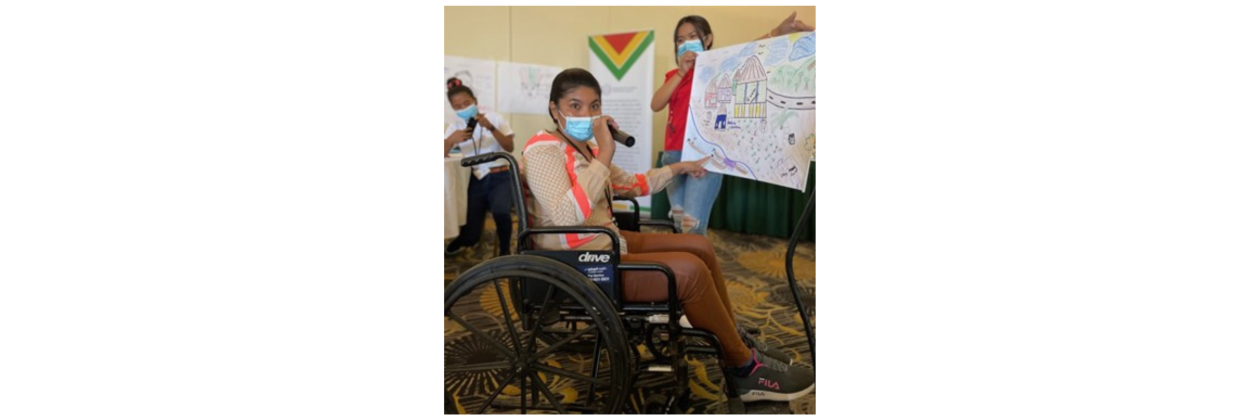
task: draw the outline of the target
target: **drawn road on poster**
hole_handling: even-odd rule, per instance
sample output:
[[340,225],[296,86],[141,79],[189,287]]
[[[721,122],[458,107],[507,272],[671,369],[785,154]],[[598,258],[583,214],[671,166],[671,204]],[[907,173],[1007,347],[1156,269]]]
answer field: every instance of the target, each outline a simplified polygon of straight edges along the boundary
[[767,103],[782,108],[797,110],[811,110],[815,109],[815,97],[793,97],[780,94],[771,90],[767,90]]

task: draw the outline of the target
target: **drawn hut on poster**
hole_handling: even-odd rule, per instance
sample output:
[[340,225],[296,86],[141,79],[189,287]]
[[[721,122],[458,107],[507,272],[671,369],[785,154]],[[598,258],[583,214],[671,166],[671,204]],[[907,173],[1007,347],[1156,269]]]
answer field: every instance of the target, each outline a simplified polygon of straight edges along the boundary
[[766,114],[765,101],[765,95],[767,75],[757,56],[751,56],[736,70],[733,92],[736,100],[734,118],[765,118]]
[[724,73],[718,83],[718,92],[717,102],[724,104],[729,104],[732,100],[732,86],[729,73]]
[[710,82],[707,87],[704,99],[705,108],[711,109],[716,107],[717,103],[717,93],[718,79],[714,77]]

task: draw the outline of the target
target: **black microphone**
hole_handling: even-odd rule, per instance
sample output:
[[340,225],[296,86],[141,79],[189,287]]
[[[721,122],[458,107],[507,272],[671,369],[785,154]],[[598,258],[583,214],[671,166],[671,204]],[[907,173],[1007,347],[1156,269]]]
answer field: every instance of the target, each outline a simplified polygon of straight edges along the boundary
[[467,127],[466,131],[470,133],[475,130],[477,122],[476,116],[473,116],[468,119],[467,123]]
[[633,147],[636,141],[634,137],[613,127],[610,122],[608,126],[612,136],[613,140],[619,143],[628,147]]

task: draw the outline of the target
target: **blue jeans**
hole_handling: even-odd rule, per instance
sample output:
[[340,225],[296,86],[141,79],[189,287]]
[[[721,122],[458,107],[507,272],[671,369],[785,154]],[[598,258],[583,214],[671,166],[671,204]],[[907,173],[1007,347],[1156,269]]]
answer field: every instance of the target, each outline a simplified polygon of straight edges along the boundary
[[[723,175],[711,171],[702,178],[696,178],[685,174],[677,176],[666,188],[671,208],[670,217],[681,232],[704,235],[707,231],[709,216],[721,186]],[[679,162],[681,158],[681,151],[664,151],[661,160],[663,166]]]

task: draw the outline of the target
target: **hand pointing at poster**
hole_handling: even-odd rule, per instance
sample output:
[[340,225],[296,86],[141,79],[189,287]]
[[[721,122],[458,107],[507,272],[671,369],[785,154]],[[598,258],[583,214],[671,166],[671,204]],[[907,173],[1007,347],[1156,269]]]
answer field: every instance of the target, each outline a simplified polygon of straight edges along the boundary
[[704,166],[711,157],[706,157],[699,160],[680,162],[668,165],[675,175],[686,174],[696,178],[702,178],[708,173]]

